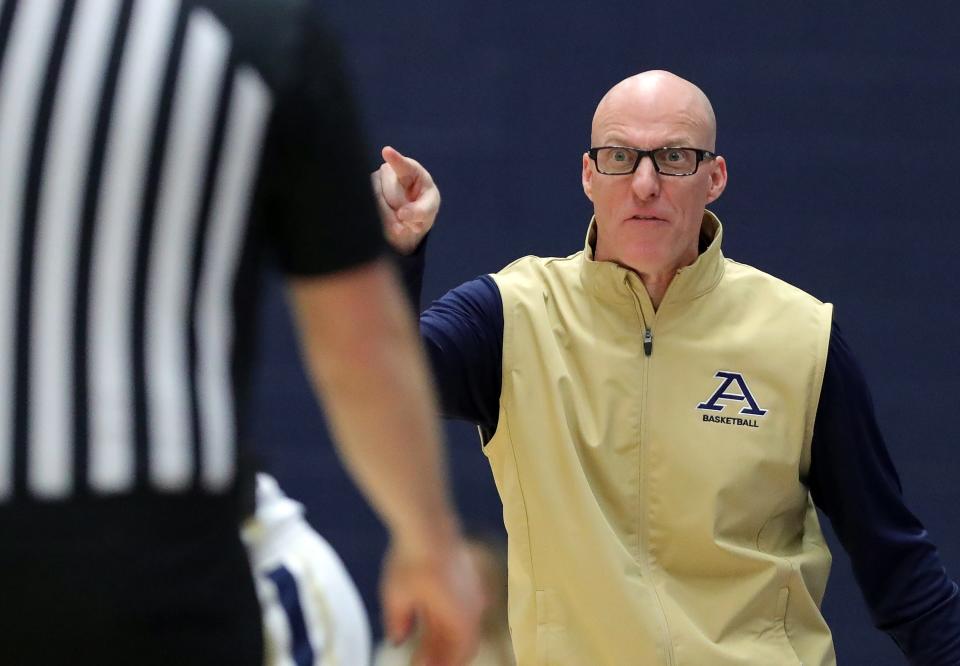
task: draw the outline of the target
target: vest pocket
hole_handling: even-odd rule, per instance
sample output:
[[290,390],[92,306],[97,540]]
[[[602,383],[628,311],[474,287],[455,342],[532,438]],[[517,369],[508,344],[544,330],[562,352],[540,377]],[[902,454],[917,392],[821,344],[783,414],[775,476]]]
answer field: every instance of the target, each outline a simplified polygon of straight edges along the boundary
[[536,666],[572,666],[576,664],[587,663],[579,661],[569,641],[563,618],[563,609],[554,590],[537,590],[536,596],[537,635],[536,644]]
[[786,619],[789,602],[790,591],[788,587],[783,587],[778,590],[778,595],[775,615],[774,624],[765,634],[784,643],[784,647],[789,651],[784,653],[791,655],[793,659],[791,663],[797,666],[803,666],[790,641],[786,626]]
[[556,616],[557,612],[555,594],[546,590],[539,590],[535,592],[536,598],[537,635],[536,646],[536,662],[538,666],[550,666],[556,663],[555,652],[556,634],[561,631],[561,627]]

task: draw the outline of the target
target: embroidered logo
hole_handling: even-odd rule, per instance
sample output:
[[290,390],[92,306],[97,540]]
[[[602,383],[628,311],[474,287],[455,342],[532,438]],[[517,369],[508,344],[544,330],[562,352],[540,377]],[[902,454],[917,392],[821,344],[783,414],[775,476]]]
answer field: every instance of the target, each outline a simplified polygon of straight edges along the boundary
[[[729,404],[718,404],[718,401],[745,403],[739,410],[738,415],[759,417],[766,414],[768,410],[761,408],[749,388],[742,374],[734,372],[720,370],[714,376],[722,381],[720,385],[707,400],[698,404],[697,409],[710,412],[723,412]],[[751,427],[759,427],[757,419],[721,416],[712,414],[703,414],[703,421]]]

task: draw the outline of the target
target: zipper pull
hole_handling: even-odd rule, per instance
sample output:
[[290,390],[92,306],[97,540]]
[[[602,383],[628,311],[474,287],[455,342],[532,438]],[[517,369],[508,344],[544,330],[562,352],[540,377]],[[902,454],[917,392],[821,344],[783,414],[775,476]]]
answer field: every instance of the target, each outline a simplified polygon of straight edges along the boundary
[[644,333],[643,343],[645,355],[648,357],[652,355],[653,339],[653,334],[651,328],[646,327]]

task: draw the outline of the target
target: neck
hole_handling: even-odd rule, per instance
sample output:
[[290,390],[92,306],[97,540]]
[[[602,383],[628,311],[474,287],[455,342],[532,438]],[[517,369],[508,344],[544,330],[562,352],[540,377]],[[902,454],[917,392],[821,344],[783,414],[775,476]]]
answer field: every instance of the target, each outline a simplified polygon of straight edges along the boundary
[[643,284],[655,310],[658,309],[669,286],[676,274],[675,272],[664,273],[660,274],[646,274],[637,272]]
[[635,266],[613,259],[605,259],[598,248],[594,258],[599,261],[610,260],[635,273],[641,280],[655,310],[659,308],[668,288],[680,269],[693,263],[698,257],[697,247],[693,247],[689,256],[685,256],[679,264],[667,269],[645,271]]

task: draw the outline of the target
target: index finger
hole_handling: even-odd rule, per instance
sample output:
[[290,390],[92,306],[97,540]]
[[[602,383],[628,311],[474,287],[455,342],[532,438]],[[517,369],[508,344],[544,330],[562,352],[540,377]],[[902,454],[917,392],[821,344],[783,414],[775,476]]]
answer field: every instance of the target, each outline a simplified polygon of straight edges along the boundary
[[385,146],[382,150],[382,156],[384,160],[394,171],[400,183],[405,190],[410,190],[416,185],[420,174],[420,165],[415,161],[405,156],[395,149],[390,146]]

